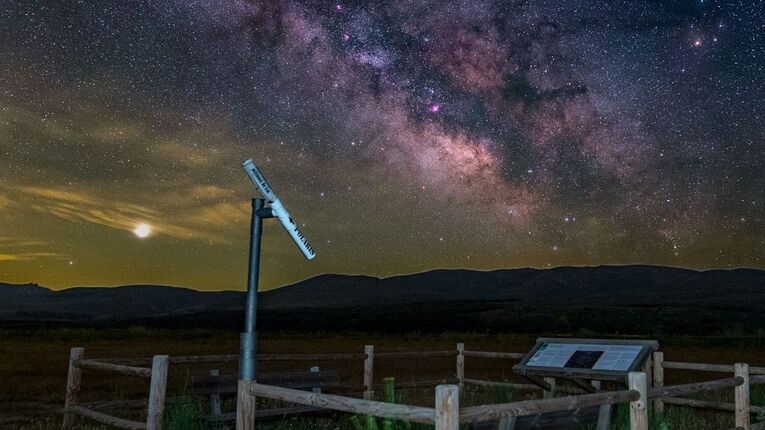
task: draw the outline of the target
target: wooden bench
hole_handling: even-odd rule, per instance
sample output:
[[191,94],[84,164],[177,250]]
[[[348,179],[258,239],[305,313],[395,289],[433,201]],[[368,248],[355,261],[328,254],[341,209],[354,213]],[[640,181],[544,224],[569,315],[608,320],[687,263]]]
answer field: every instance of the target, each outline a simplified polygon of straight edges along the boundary
[[[191,378],[191,389],[193,394],[210,396],[210,413],[202,418],[211,423],[221,423],[236,420],[236,413],[222,413],[220,399],[222,395],[237,395],[238,377],[234,375],[219,375],[217,370],[212,370],[208,376],[196,376]],[[298,372],[261,373],[256,376],[259,383],[281,387],[319,392],[335,390],[341,388],[337,371],[331,370],[320,370],[317,366],[308,371]],[[304,406],[288,407],[256,410],[256,419],[277,419],[291,416],[328,413],[326,409]]]

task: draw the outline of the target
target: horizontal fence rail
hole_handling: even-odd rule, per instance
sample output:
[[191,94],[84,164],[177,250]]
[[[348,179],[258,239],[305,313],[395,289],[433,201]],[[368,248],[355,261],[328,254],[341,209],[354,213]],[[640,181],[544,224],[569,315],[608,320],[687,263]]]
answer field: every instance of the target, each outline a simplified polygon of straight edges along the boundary
[[715,391],[733,388],[743,384],[745,380],[741,377],[732,377],[732,378],[703,382],[653,388],[649,389],[648,396],[649,399],[664,397],[680,397],[695,394],[702,392]]
[[136,376],[150,378],[151,376],[151,369],[149,368],[129,366],[126,365],[109,363],[102,360],[83,359],[75,362],[75,366],[82,368],[117,373],[125,375]]
[[[314,354],[270,353],[262,353],[258,355],[258,361],[320,361],[366,359],[366,353],[336,353]],[[170,364],[220,363],[227,362],[238,362],[239,354],[226,354],[224,355],[205,355],[169,356]],[[378,352],[374,353],[375,358],[437,357],[448,357],[457,355],[457,351],[449,350],[439,351],[406,351]],[[524,357],[524,353],[478,351],[464,351],[466,357],[496,358],[509,359],[520,359]],[[150,357],[143,358],[123,359],[118,358],[112,359],[100,359],[97,361],[105,363],[136,366],[152,362]]]
[[[273,353],[262,353],[257,355],[258,361],[322,361],[363,359],[366,357],[364,353],[343,353],[309,354]],[[239,358],[239,354],[228,354],[226,355],[201,355],[179,356],[169,356],[170,364],[222,363],[229,362],[238,362]],[[424,351],[420,352],[402,352],[380,353],[375,355],[379,357],[395,357],[441,356],[456,355],[456,352],[448,351]],[[133,359],[107,359],[97,360],[101,362],[125,365],[139,365],[151,362],[152,358],[137,358]]]
[[310,406],[357,414],[363,414],[372,416],[430,424],[435,423],[435,409],[425,407],[404,405],[368,400],[358,399],[329,394],[315,393],[255,383],[250,383],[248,390],[252,395]]
[[493,358],[502,359],[521,359],[525,357],[526,353],[500,352],[474,351],[465,350],[463,354],[467,357]]
[[460,423],[470,423],[500,419],[504,417],[533,415],[564,410],[579,409],[599,405],[632,402],[640,399],[640,393],[635,390],[624,390],[626,391],[607,392],[540,400],[531,400],[508,403],[476,406],[463,408],[460,411]]
[[238,362],[239,358],[239,354],[229,354],[227,355],[210,355],[188,356],[170,356],[170,364],[183,364],[206,363]]
[[[430,387],[434,387],[438,385],[448,384],[452,384],[456,382],[452,379],[443,379],[441,380],[428,380],[418,381],[396,382],[394,384],[395,389],[415,388]],[[387,388],[385,383],[380,384],[374,384],[373,387],[375,390]],[[363,386],[356,386],[355,389],[363,388]]]
[[[726,373],[734,373],[734,365],[709,364],[705,363],[680,362],[670,361],[663,361],[662,366],[666,369],[693,370]],[[765,375],[765,367],[749,367],[749,373],[753,375]]]
[[[444,384],[453,384],[457,382],[453,379],[430,380],[412,381],[407,381],[401,382],[397,380],[394,385],[396,389],[407,389],[433,387]],[[342,393],[346,394],[353,393],[363,393],[368,387],[364,385],[344,385],[340,385],[331,387],[331,390],[336,393]],[[373,391],[386,389],[387,385],[384,383],[376,383],[371,386]]]
[[[465,384],[481,386],[490,386],[503,387],[521,391],[544,391],[543,387],[533,384],[528,384],[509,382],[504,382],[466,378],[462,380]],[[575,394],[584,394],[588,392],[581,388],[562,385],[558,385],[554,388],[556,392]]]
[[[122,408],[145,408],[148,403],[148,398],[144,398],[142,399],[118,400],[106,400],[86,402],[78,403],[78,406],[84,407],[95,411],[117,407]],[[166,399],[169,400],[176,400],[176,397]]]
[[396,358],[419,357],[427,357],[450,356],[455,356],[458,354],[454,349],[449,351],[408,351],[396,352],[375,352],[375,358]]
[[537,385],[531,384],[527,384],[508,382],[503,382],[466,378],[462,380],[464,383],[472,385],[485,386],[490,386],[503,387],[517,390],[534,391],[538,391],[543,389]]
[[69,409],[72,412],[82,416],[107,425],[123,429],[136,430],[143,430],[147,429],[147,424],[143,422],[138,422],[112,416],[76,405],[70,405]]
[[[690,399],[675,397],[668,397],[663,399],[664,403],[679,406],[684,406],[693,408],[710,409],[731,412],[736,412],[735,404],[731,403],[718,402],[705,400]],[[765,407],[761,406],[750,406],[750,412],[757,414],[765,414]]]
[[312,361],[339,360],[362,359],[366,356],[362,353],[336,353],[334,354],[259,354],[257,359],[265,361]]

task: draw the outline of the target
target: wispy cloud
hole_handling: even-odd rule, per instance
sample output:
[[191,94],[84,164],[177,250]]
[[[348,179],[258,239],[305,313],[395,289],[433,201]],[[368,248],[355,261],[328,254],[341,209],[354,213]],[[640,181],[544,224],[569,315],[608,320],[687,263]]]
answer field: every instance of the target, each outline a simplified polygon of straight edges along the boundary
[[9,236],[0,236],[0,262],[17,261],[30,261],[46,259],[54,259],[61,260],[66,258],[64,255],[50,250],[50,246],[45,241],[32,238],[25,238]]
[[49,252],[28,252],[30,253],[6,254],[0,253],[0,262],[5,261],[30,261],[44,259],[63,259],[66,257],[61,254]]
[[1,209],[12,206],[14,202],[7,197],[1,194],[0,195],[0,209]]
[[191,214],[174,222],[166,221],[161,211],[128,202],[107,199],[83,192],[41,187],[26,186],[20,188],[21,193],[30,200],[28,207],[39,212],[52,215],[69,222],[86,222],[120,230],[131,231],[140,223],[149,223],[156,233],[180,239],[200,240],[219,243],[228,241],[223,235],[214,232],[209,228],[201,228],[204,220],[212,222],[225,221],[225,217],[213,206],[209,209],[205,207],[193,210]]
[[95,200],[81,193],[73,192],[57,189],[27,186],[21,188],[21,191],[30,196],[35,197],[40,197],[62,202],[93,205],[98,203]]
[[234,203],[224,202],[200,208],[195,214],[189,216],[189,220],[197,224],[211,226],[211,225],[220,226],[224,226],[237,223],[243,220],[249,220],[250,214],[250,206],[249,202],[241,203]]
[[195,196],[199,199],[210,200],[217,200],[223,198],[229,198],[233,196],[233,192],[232,190],[213,185],[206,185],[202,186],[197,186],[193,188],[192,193]]
[[47,244],[43,241],[39,240],[18,238],[16,237],[0,236],[0,247],[7,248],[29,247],[38,246],[43,246]]

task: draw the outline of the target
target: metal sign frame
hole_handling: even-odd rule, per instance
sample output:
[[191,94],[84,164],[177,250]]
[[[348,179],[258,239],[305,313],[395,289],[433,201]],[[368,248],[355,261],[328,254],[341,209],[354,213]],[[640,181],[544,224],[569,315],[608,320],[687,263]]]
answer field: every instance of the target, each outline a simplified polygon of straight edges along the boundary
[[[538,338],[535,345],[517,365],[513,366],[513,370],[522,376],[530,376],[555,377],[569,379],[575,379],[625,381],[629,372],[640,370],[652,353],[658,349],[659,345],[657,341],[653,340],[594,339],[566,338]],[[640,346],[641,349],[627,370],[598,370],[587,368],[532,366],[527,364],[543,345],[552,343],[563,344],[621,345]]]

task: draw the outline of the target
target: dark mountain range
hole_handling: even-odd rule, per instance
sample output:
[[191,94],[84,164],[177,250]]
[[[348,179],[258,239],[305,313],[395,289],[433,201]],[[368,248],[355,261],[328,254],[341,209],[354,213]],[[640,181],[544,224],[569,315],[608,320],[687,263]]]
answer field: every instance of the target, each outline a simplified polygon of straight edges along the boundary
[[[765,271],[749,269],[699,271],[655,266],[601,266],[580,268],[564,267],[544,270],[522,269],[486,271],[440,270],[381,279],[367,276],[322,275],[285,287],[260,294],[260,327],[266,329],[305,330],[444,331],[517,330],[531,332],[548,331],[645,332],[690,333],[732,331],[754,332],[765,327]],[[0,284],[0,320],[20,322],[50,322],[107,325],[143,324],[169,326],[201,326],[238,329],[242,320],[244,293],[231,291],[205,292],[176,287],[139,285],[112,287],[72,288],[55,292],[34,284],[22,285]]]

